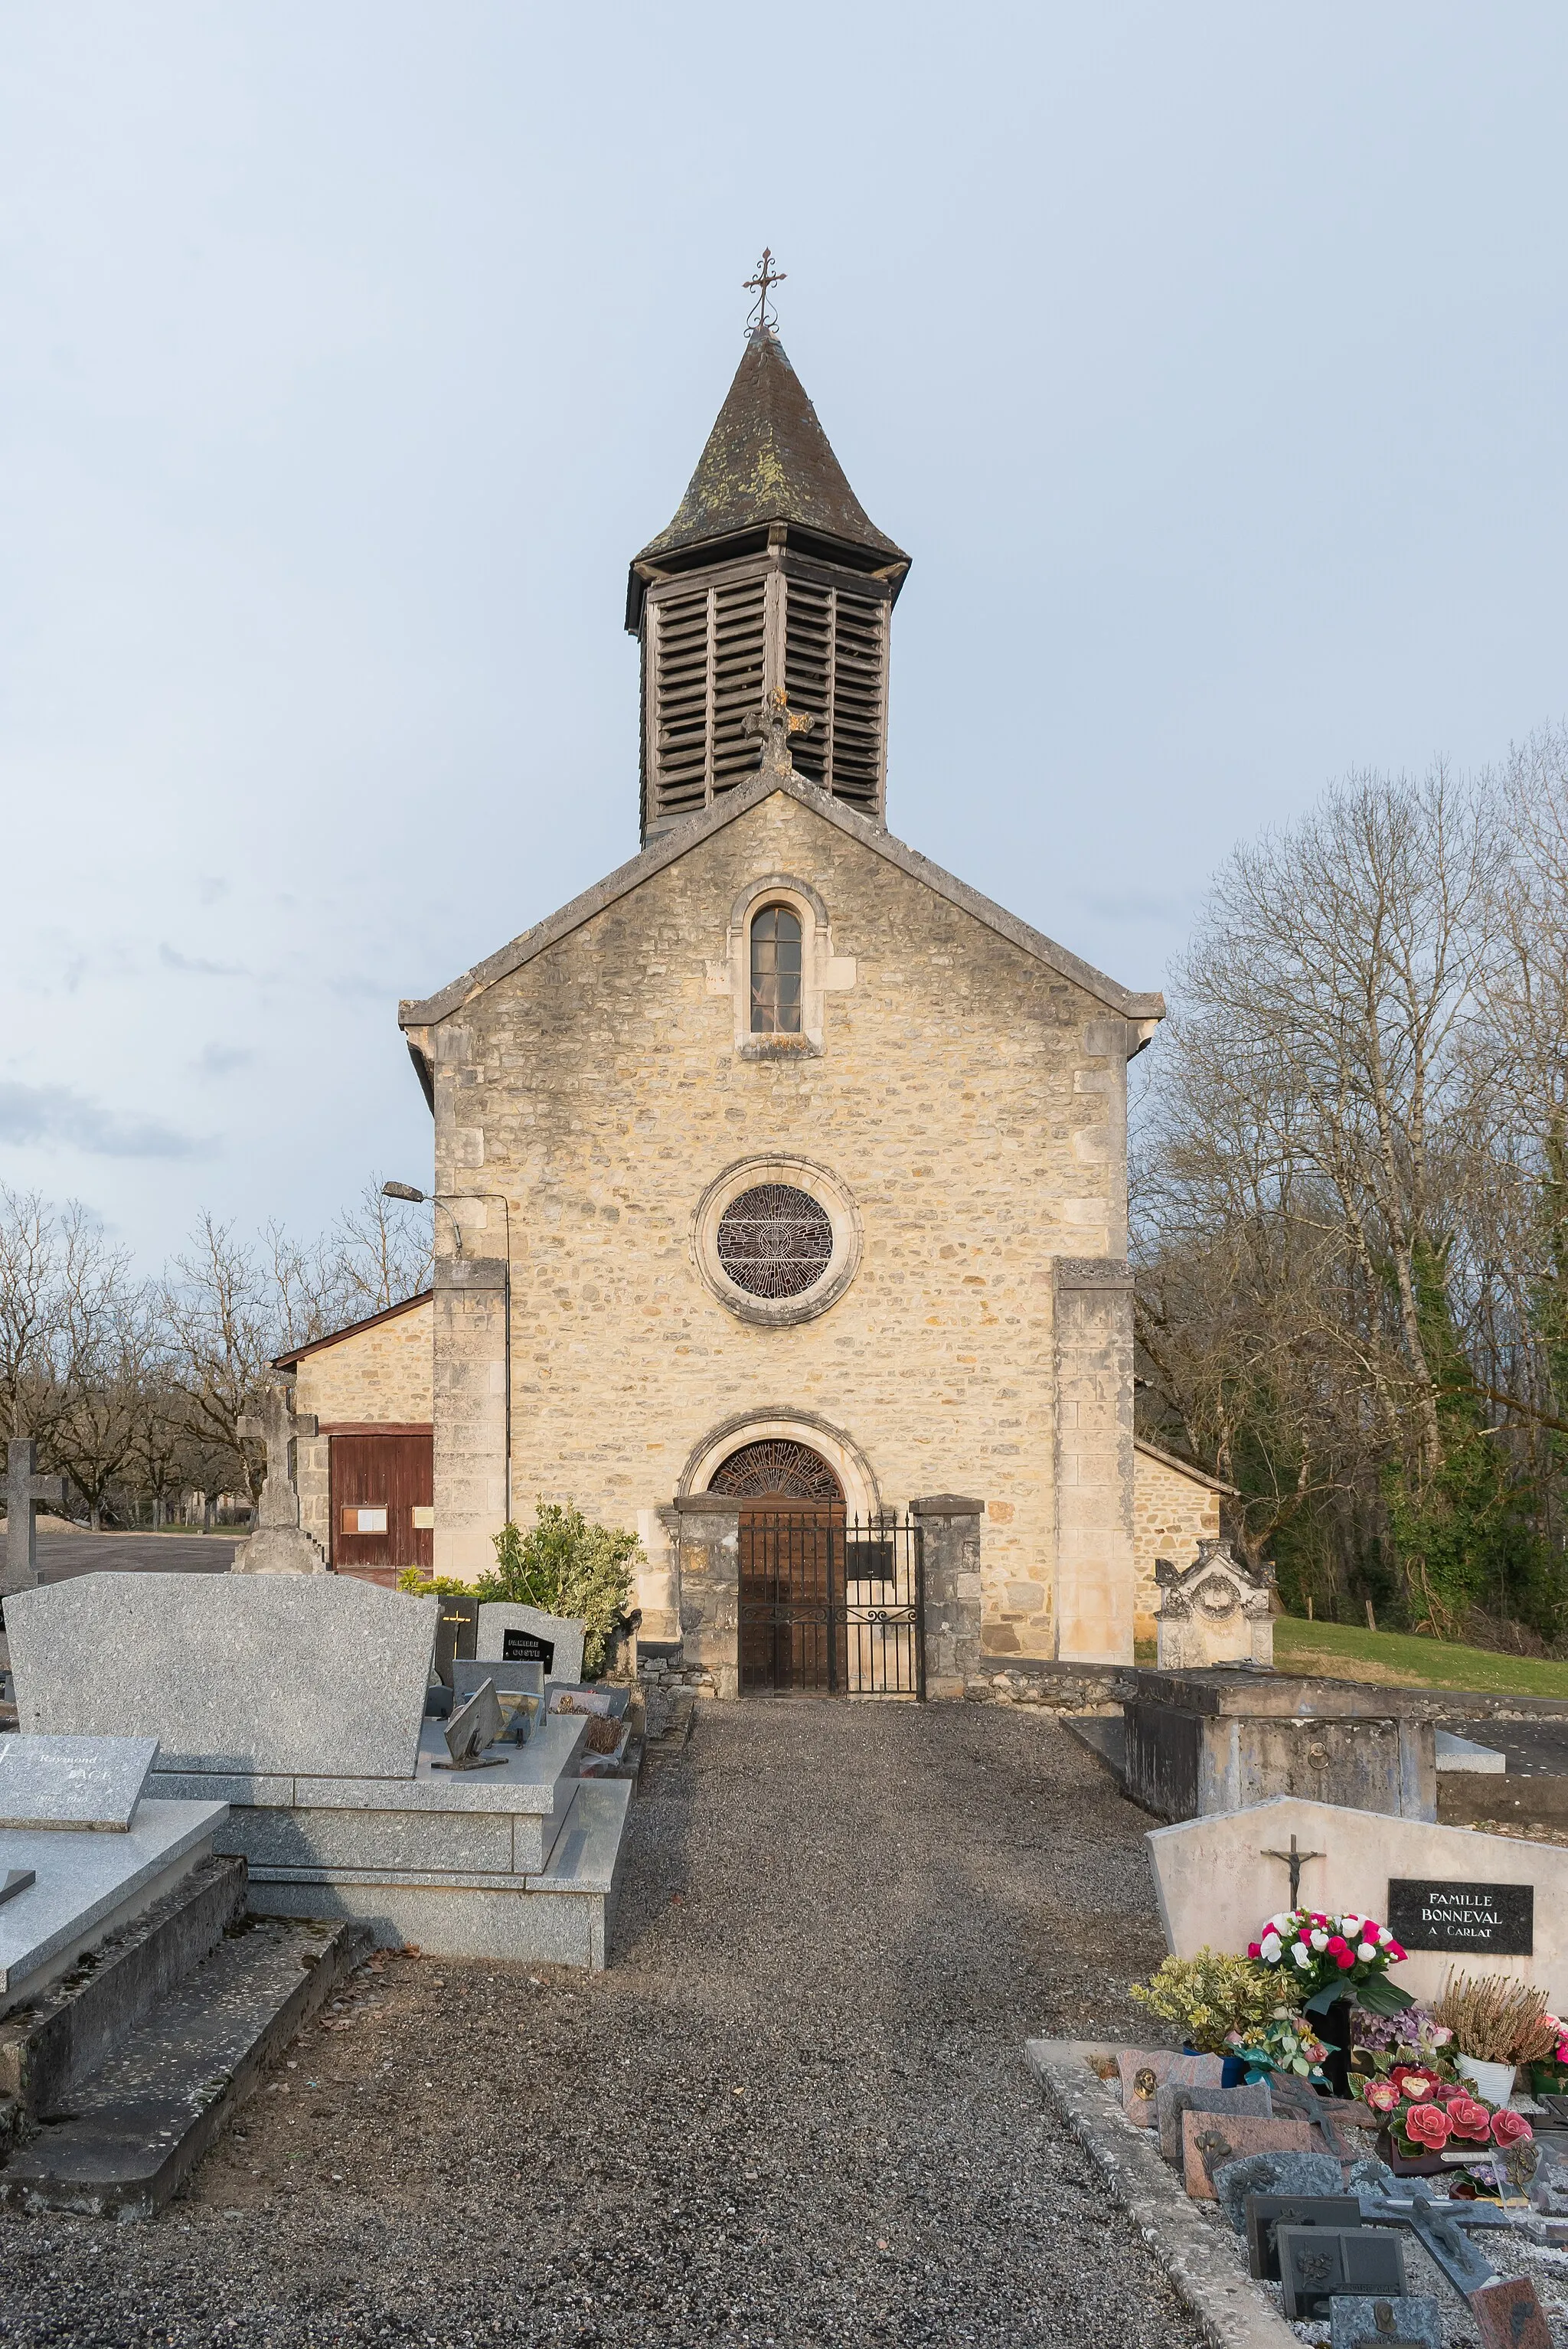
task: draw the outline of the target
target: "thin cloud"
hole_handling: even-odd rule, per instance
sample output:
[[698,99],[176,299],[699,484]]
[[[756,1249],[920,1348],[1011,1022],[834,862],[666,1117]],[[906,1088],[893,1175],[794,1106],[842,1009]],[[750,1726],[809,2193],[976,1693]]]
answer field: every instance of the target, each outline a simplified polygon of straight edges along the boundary
[[195,1073],[207,1078],[220,1078],[253,1065],[259,1057],[253,1049],[210,1042],[192,1064]]
[[159,948],[160,959],[164,968],[184,974],[210,977],[238,977],[249,975],[245,966],[222,963],[202,957],[187,957],[164,942]]
[[34,1086],[14,1081],[0,1081],[0,1144],[71,1147],[107,1157],[188,1158],[202,1154],[209,1145],[157,1121],[126,1118],[63,1087]]

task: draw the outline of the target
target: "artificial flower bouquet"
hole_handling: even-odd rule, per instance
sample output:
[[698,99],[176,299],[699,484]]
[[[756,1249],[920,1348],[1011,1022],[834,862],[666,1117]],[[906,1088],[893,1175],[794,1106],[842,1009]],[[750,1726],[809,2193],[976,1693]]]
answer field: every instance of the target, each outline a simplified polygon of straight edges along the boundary
[[1387,1979],[1389,1966],[1404,1961],[1407,1952],[1386,1926],[1356,1912],[1336,1916],[1299,1908],[1270,1918],[1247,1953],[1250,1960],[1277,1970],[1292,1985],[1306,2015],[1325,2012],[1336,2000],[1346,1999],[1375,2013],[1394,2016],[1413,2005],[1412,1996]]
[[1468,2082],[1443,2076],[1429,2065],[1396,2062],[1385,2075],[1353,2075],[1350,2088],[1387,2127],[1394,2150],[1407,2162],[1441,2155],[1472,2153],[1479,2161],[1495,2147],[1505,2150],[1533,2136],[1529,2121],[1509,2108],[1495,2109],[1474,2095]]
[[1315,2085],[1326,2084],[1323,2066],[1331,2051],[1315,2033],[1304,2014],[1282,2005],[1265,2021],[1226,2034],[1225,2050],[1246,2064],[1245,2081],[1248,2085],[1268,2079],[1274,2072],[1288,2072]]
[[1556,2033],[1556,2046],[1545,2058],[1537,2058],[1531,2064],[1532,2085],[1536,2093],[1560,2094],[1568,2093],[1568,2025],[1553,2015],[1547,2014],[1542,2019]]

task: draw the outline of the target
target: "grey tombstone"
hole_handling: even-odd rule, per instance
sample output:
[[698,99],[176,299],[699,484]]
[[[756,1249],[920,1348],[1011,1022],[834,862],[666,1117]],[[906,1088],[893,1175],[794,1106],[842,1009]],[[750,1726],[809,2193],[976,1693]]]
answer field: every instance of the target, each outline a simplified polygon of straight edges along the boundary
[[501,1733],[502,1718],[493,1682],[487,1677],[467,1700],[455,1707],[444,1727],[449,1760],[432,1764],[437,1769],[466,1770],[479,1767],[503,1766],[506,1757],[488,1754],[487,1750]]
[[434,1599],[412,1598],[346,1578],[97,1572],[13,1598],[5,1612],[21,1729],[44,1733],[157,1737],[159,1774],[408,1779],[415,1775],[438,1605]]
[[1245,2198],[1245,2217],[1250,2273],[1256,2279],[1280,2281],[1278,2230],[1280,2227],[1358,2229],[1362,2215],[1357,2199],[1353,2195],[1301,2196],[1285,2193],[1252,2193]]
[[585,1623],[581,1619],[557,1618],[534,1608],[510,1602],[485,1602],[479,1610],[476,1654],[480,1661],[537,1661],[543,1664],[547,1681],[578,1682],[582,1676]]
[[79,1737],[23,1734],[0,1738],[0,1828],[30,1826],[128,1833],[159,1748],[156,1737]]
[[291,1401],[292,1388],[285,1382],[269,1384],[260,1415],[241,1417],[236,1431],[242,1439],[265,1442],[268,1465],[257,1513],[257,1529],[236,1550],[232,1571],[242,1575],[276,1574],[321,1575],[330,1571],[325,1555],[302,1526],[300,1500],[295,1481],[295,1444],[300,1436],[315,1437],[319,1432],[315,1414],[294,1414]]
[[7,1444],[6,1503],[7,1510],[5,1565],[0,1578],[0,1597],[37,1587],[36,1511],[40,1506],[64,1508],[67,1493],[66,1478],[39,1475],[36,1471],[36,1444],[32,1437],[15,1436]]
[[1155,2100],[1161,2152],[1167,2160],[1179,2161],[1182,2154],[1182,2113],[1189,2110],[1199,2113],[1268,2118],[1273,2116],[1272,2096],[1267,2082],[1233,2088],[1197,2086],[1168,2081],[1158,2088]]
[[[520,1743],[525,1743],[543,1725],[545,1718],[545,1683],[542,1665],[533,1661],[489,1661],[454,1659],[450,1667],[453,1676],[453,1714],[487,1683],[493,1687],[503,1718],[502,1735],[510,1729]],[[511,1714],[510,1723],[504,1719],[510,1709],[503,1701],[511,1694],[533,1701],[521,1705]]]
[[1281,2228],[1276,2232],[1285,2320],[1289,2323],[1329,2316],[1332,2297],[1345,2293],[1402,2299],[1407,2290],[1402,2245],[1397,2235],[1368,2229]]
[[1429,2296],[1389,2297],[1336,2294],[1331,2302],[1331,2349],[1444,2349],[1440,2310],[1437,2300]]

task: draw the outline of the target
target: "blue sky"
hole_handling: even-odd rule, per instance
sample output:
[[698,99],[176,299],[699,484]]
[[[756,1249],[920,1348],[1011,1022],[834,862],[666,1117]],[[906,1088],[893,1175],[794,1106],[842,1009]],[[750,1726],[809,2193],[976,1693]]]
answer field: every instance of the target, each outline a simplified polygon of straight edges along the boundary
[[87,1200],[151,1268],[202,1209],[315,1229],[373,1174],[427,1174],[430,1130],[394,1016],[635,850],[636,656],[621,626],[626,559],[673,512],[739,355],[749,271],[764,242],[780,257],[782,337],[867,511],[916,558],[895,619],[890,794],[892,829],[1133,987],[1159,985],[1212,868],[1239,834],[1289,816],[1347,768],[1481,764],[1567,707],[1563,174],[1568,18],[1546,5],[1323,7],[797,5],[792,11],[265,1],[8,6],[0,97],[0,1177]]

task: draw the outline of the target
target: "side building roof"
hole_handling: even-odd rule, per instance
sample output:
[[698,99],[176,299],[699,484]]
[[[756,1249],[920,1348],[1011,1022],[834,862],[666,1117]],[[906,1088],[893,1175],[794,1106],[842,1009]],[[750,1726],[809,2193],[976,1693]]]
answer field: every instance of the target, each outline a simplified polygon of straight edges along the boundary
[[435,1291],[428,1288],[392,1306],[313,1340],[302,1344],[273,1359],[272,1367],[280,1370],[293,1369],[303,1360],[378,1326],[405,1315],[431,1301]]

